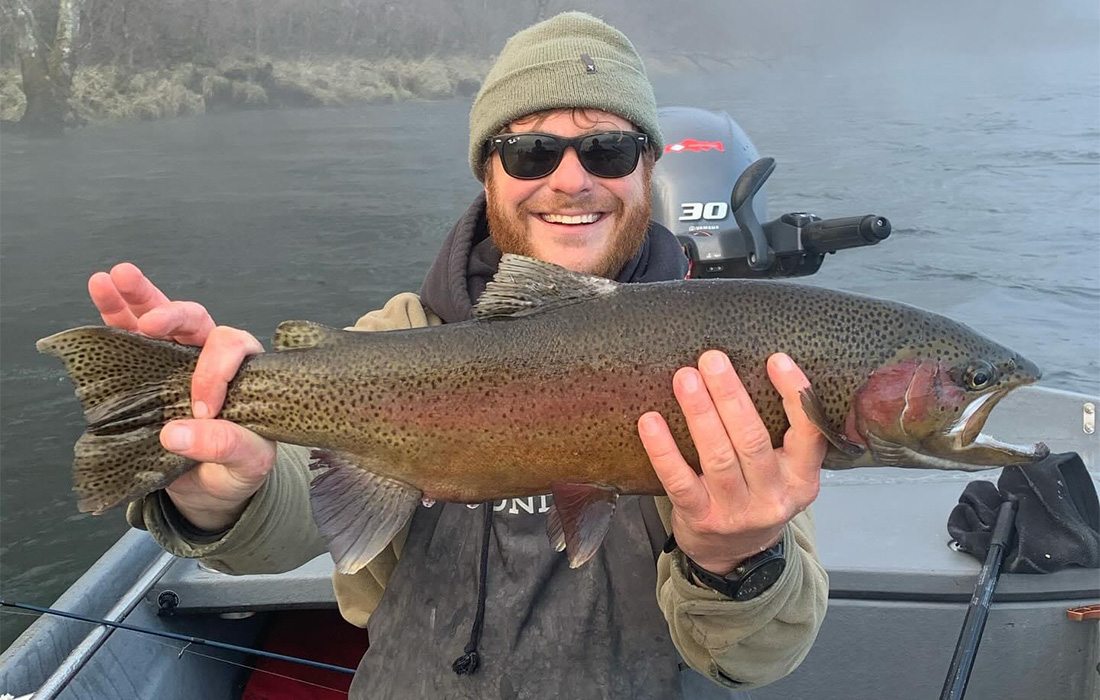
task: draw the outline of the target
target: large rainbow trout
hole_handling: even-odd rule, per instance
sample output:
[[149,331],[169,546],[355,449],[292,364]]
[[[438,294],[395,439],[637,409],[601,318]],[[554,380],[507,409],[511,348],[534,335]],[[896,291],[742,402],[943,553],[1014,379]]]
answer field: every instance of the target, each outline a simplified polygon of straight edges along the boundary
[[[766,377],[765,358],[777,351],[787,352],[812,380],[802,406],[830,443],[824,467],[834,469],[876,465],[972,470],[1036,461],[1048,454],[1045,445],[1005,445],[979,433],[991,409],[1010,390],[1037,380],[1041,372],[1031,362],[954,321],[906,305],[786,282],[714,280],[622,285],[530,259],[507,254],[476,309],[476,320],[437,327],[374,333],[347,332],[295,320],[278,327],[273,352],[248,358],[230,385],[221,416],[274,440],[313,447],[311,498],[315,518],[340,571],[354,572],[371,560],[405,524],[422,498],[471,503],[553,492],[556,501],[547,525],[551,540],[578,567],[596,551],[607,529],[618,494],[659,494],[663,492],[637,435],[637,419],[653,409],[665,415],[686,458],[697,465],[697,457],[671,389],[671,375],[713,347],[728,353],[778,446],[788,425],[780,398]],[[190,380],[199,350],[110,328],[83,326],[37,341],[38,350],[60,357],[74,382],[89,426],[75,446],[74,481],[81,511],[102,512],[166,486],[194,464],[161,448],[158,432],[167,420],[190,417]]]

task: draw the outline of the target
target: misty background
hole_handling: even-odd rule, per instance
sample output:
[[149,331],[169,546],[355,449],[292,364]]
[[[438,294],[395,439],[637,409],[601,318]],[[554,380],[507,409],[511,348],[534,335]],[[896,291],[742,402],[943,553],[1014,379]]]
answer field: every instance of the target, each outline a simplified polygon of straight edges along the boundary
[[[856,50],[880,50],[900,40],[902,49],[973,48],[976,53],[1008,49],[1096,42],[1095,3],[1078,0],[1007,4],[993,0],[972,0],[962,3],[943,0],[904,4],[859,0],[825,4],[811,0],[783,0],[769,3],[722,0],[698,0],[688,3],[671,3],[664,0],[594,0],[590,2],[562,2],[558,0],[399,0],[82,0],[78,51],[80,63],[125,65],[130,68],[164,68],[180,62],[216,61],[229,55],[247,52],[282,58],[304,58],[334,55],[411,58],[453,54],[493,55],[512,33],[536,21],[567,10],[584,10],[605,19],[627,34],[645,53],[702,53],[720,57],[751,56],[819,55]],[[51,31],[57,16],[58,0],[26,0],[42,26]],[[0,28],[0,64],[11,65],[15,59],[12,25],[7,21]]]
[[[802,209],[828,217],[877,212],[892,219],[895,234],[878,246],[829,256],[819,274],[802,281],[904,301],[950,315],[1022,352],[1045,369],[1042,385],[1100,395],[1100,8],[1092,1],[930,3],[704,2],[445,2],[84,0],[77,46],[84,124],[55,140],[0,133],[0,596],[49,605],[126,529],[120,511],[94,517],[77,513],[71,487],[72,446],[83,427],[78,405],[57,363],[34,352],[33,340],[69,327],[99,322],[84,289],[90,273],[132,259],[172,297],[201,300],[219,322],[246,328],[266,342],[278,321],[299,317],[343,327],[396,292],[416,289],[446,232],[480,189],[465,163],[471,91],[508,35],[542,16],[573,8],[595,12],[626,32],[641,50],[654,80],[658,102],[727,110],[778,167],[767,185],[769,216]],[[19,74],[10,23],[0,13],[0,113],[18,106]],[[0,613],[0,649],[10,644],[31,618]],[[44,35],[51,35],[58,2],[30,2]],[[316,98],[296,105],[287,94]]]

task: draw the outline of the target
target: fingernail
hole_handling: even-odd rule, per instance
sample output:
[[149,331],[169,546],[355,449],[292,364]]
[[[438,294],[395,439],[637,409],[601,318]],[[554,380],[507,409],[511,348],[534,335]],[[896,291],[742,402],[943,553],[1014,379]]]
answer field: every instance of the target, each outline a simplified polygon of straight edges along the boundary
[[211,417],[208,405],[201,401],[195,401],[193,404],[192,413],[195,418],[203,419]]
[[707,353],[702,359],[703,368],[712,373],[719,373],[725,370],[727,366],[727,357],[720,353]]
[[698,390],[699,386],[699,382],[698,377],[694,371],[683,371],[681,378],[681,382],[684,389],[691,392]]
[[642,432],[648,435],[652,435],[658,430],[659,420],[656,415],[649,413],[643,415],[641,418],[639,427]]
[[784,372],[793,370],[795,366],[791,358],[785,354],[779,353],[774,356],[773,361],[776,369]]
[[165,448],[171,451],[177,452],[187,450],[192,446],[193,440],[193,433],[191,429],[185,426],[178,425],[174,426],[166,427],[162,435],[162,441]]

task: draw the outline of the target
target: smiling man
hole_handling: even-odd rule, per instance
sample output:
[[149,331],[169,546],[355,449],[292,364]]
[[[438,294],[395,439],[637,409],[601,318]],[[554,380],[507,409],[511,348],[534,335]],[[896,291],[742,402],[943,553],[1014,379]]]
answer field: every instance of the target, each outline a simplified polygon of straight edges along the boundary
[[[499,249],[545,260],[573,270],[613,278],[641,247],[650,219],[650,175],[654,159],[647,135],[634,131],[635,127],[623,118],[600,110],[564,109],[526,117],[509,124],[509,131],[489,141],[490,150],[498,153],[484,169],[489,232]],[[603,170],[616,163],[631,164],[631,173],[617,177],[602,177],[589,172],[581,161],[581,152]],[[539,165],[540,171],[522,170],[527,160]],[[644,153],[645,167],[636,167]]]
[[[784,355],[770,358],[768,370],[792,423],[782,446],[776,450],[727,356],[712,350],[675,374],[672,386],[691,431],[701,468],[698,473],[685,461],[660,414],[639,415],[639,437],[669,498],[622,497],[603,545],[587,564],[575,570],[546,541],[547,496],[476,505],[440,504],[418,508],[408,528],[374,561],[354,575],[333,574],[336,597],[346,620],[369,629],[371,646],[360,664],[350,695],[365,698],[730,698],[791,672],[808,652],[824,616],[828,583],[815,551],[807,508],[817,495],[824,441],[802,413],[797,396],[808,380]],[[630,283],[680,279],[687,263],[673,235],[649,220],[650,176],[662,146],[653,91],[637,53],[623,34],[587,14],[566,13],[522,31],[509,40],[489,73],[470,113],[470,165],[486,188],[455,225],[417,294],[403,293],[359,320],[356,330],[373,331],[466,321],[504,253],[522,253],[569,268]],[[215,419],[229,382],[245,356],[263,351],[257,340],[243,331],[217,326],[201,305],[167,299],[135,266],[124,263],[89,280],[90,295],[107,324],[203,347],[192,385],[193,419],[169,423],[160,435],[164,447],[202,463],[165,489],[131,505],[127,517],[168,549],[231,574],[289,571],[325,550],[310,513],[308,449],[269,442],[237,425]],[[670,532],[679,548],[659,551]]]

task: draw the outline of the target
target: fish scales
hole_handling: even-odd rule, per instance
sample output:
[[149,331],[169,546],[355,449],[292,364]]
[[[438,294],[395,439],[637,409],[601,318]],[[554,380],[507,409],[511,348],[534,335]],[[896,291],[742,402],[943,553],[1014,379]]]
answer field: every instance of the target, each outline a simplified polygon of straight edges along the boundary
[[[1049,453],[1044,445],[1020,446],[997,442],[979,432],[993,406],[1010,390],[1039,379],[1039,369],[1021,356],[952,320],[907,305],[788,282],[716,280],[623,285],[508,254],[475,310],[475,321],[418,329],[369,333],[344,332],[305,322],[286,322],[275,332],[276,351],[248,358],[230,383],[221,416],[271,439],[312,447],[317,476],[310,485],[315,517],[341,571],[349,573],[364,565],[409,518],[420,498],[472,503],[552,492],[563,505],[550,520],[551,541],[563,542],[574,567],[594,553],[619,493],[656,494],[663,492],[637,435],[637,418],[651,410],[663,414],[687,462],[699,469],[698,458],[672,390],[672,375],[712,348],[729,354],[776,447],[789,426],[781,398],[768,379],[765,361],[774,352],[788,353],[812,381],[800,396],[805,413],[829,441],[825,468],[880,465],[972,470],[1035,461]],[[90,426],[75,447],[74,481],[82,510],[100,512],[164,487],[194,464],[161,448],[157,434],[166,420],[189,416],[190,379],[199,350],[102,327],[69,330],[39,341],[38,349],[61,357],[74,381]],[[368,507],[348,508],[357,497],[369,500]]]
[[823,289],[772,282],[691,282],[624,286],[614,293],[521,319],[496,319],[424,330],[365,334],[329,349],[283,351],[250,359],[230,390],[222,416],[276,440],[309,445],[319,444],[360,455],[370,455],[382,473],[416,484],[432,499],[472,502],[547,493],[552,482],[567,478],[619,485],[625,492],[662,492],[637,436],[636,419],[650,409],[665,415],[690,463],[698,463],[687,429],[670,388],[675,369],[695,363],[702,352],[713,347],[728,352],[778,447],[788,425],[780,397],[767,379],[765,359],[776,350],[789,353],[811,378],[832,422],[843,423],[850,397],[873,368],[930,337],[944,338],[950,327],[926,333],[924,315],[902,305],[862,300]]

